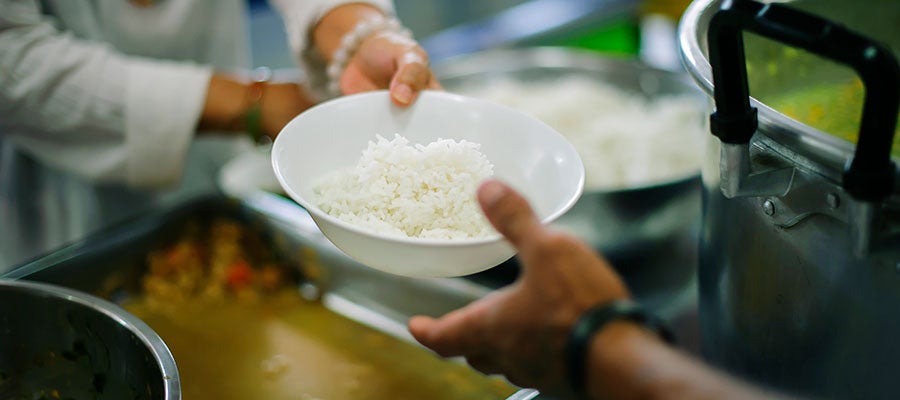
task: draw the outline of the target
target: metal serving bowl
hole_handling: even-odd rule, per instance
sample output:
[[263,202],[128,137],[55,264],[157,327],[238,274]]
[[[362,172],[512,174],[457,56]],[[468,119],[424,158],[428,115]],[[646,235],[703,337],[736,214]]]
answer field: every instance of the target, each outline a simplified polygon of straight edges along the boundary
[[[636,254],[680,236],[699,226],[700,212],[700,162],[694,172],[651,184],[608,190],[585,188],[583,195],[573,208],[556,222],[558,227],[573,233],[609,256]],[[526,82],[555,79],[569,75],[594,79],[634,94],[652,98],[662,95],[696,94],[698,122],[704,118],[707,101],[686,75],[652,68],[637,61],[606,57],[594,52],[572,49],[544,47],[490,50],[451,58],[435,64],[433,68],[443,86],[449,91],[467,94],[467,89],[499,79]],[[698,148],[698,157],[703,152]]]
[[22,281],[0,280],[0,383],[0,399],[61,398],[176,400],[181,398],[179,377],[173,357],[159,336],[144,323],[112,303],[81,292],[48,284]]

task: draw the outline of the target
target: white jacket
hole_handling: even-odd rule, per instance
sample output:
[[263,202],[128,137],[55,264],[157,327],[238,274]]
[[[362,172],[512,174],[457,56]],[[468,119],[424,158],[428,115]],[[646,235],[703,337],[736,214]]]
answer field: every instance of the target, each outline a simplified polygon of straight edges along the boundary
[[[125,0],[0,0],[0,271],[31,257],[163,202],[175,202],[214,191],[217,168],[247,141],[219,138],[193,140],[202,107],[212,70],[244,70],[250,67],[245,1],[241,0],[158,0],[152,7],[140,8]],[[292,50],[298,61],[307,45],[308,32],[325,12],[337,5],[360,0],[271,0],[285,21]],[[394,12],[390,0],[367,0],[388,13]]]

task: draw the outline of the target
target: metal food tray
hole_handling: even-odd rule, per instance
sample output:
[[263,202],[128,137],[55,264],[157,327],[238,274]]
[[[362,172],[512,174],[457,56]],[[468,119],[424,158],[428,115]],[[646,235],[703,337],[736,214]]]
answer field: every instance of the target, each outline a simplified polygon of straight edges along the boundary
[[[313,249],[318,259],[316,271],[302,271],[306,276],[316,276],[304,289],[317,291],[325,307],[341,315],[408,342],[416,343],[406,329],[406,321],[413,315],[439,316],[469,303],[487,294],[491,288],[464,278],[425,279],[396,276],[365,267],[346,256],[325,238],[305,210],[294,202],[273,194],[261,192],[240,200],[217,197],[199,199],[176,208],[157,212],[110,228],[21,265],[2,275],[0,279],[23,279],[57,284],[117,301],[139,290],[141,277],[144,273],[146,253],[169,241],[191,220],[205,221],[224,216],[262,233],[275,254],[285,262],[298,265],[311,265],[302,259],[309,256],[307,249]],[[522,400],[542,398],[536,390],[522,388],[506,400]]]

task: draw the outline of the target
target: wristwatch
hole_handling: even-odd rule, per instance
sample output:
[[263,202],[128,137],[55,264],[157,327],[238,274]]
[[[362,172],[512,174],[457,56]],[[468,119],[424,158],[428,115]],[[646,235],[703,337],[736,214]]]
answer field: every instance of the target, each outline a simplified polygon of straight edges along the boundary
[[621,299],[600,304],[589,309],[578,319],[570,332],[565,351],[565,360],[567,365],[571,387],[577,393],[582,393],[585,388],[586,368],[589,345],[592,337],[610,322],[618,320],[625,320],[637,323],[660,336],[666,343],[675,344],[675,338],[670,329],[658,318],[633,301],[625,299]]

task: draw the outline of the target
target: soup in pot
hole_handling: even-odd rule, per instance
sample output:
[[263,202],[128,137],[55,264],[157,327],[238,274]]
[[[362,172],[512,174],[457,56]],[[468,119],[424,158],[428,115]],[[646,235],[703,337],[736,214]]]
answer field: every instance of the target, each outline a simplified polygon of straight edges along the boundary
[[[859,79],[855,79],[849,82],[817,85],[783,94],[769,96],[766,103],[773,108],[796,120],[837,137],[853,143],[857,142],[864,92],[863,85]],[[895,128],[895,134],[892,149],[892,155],[900,158],[900,129]]]

